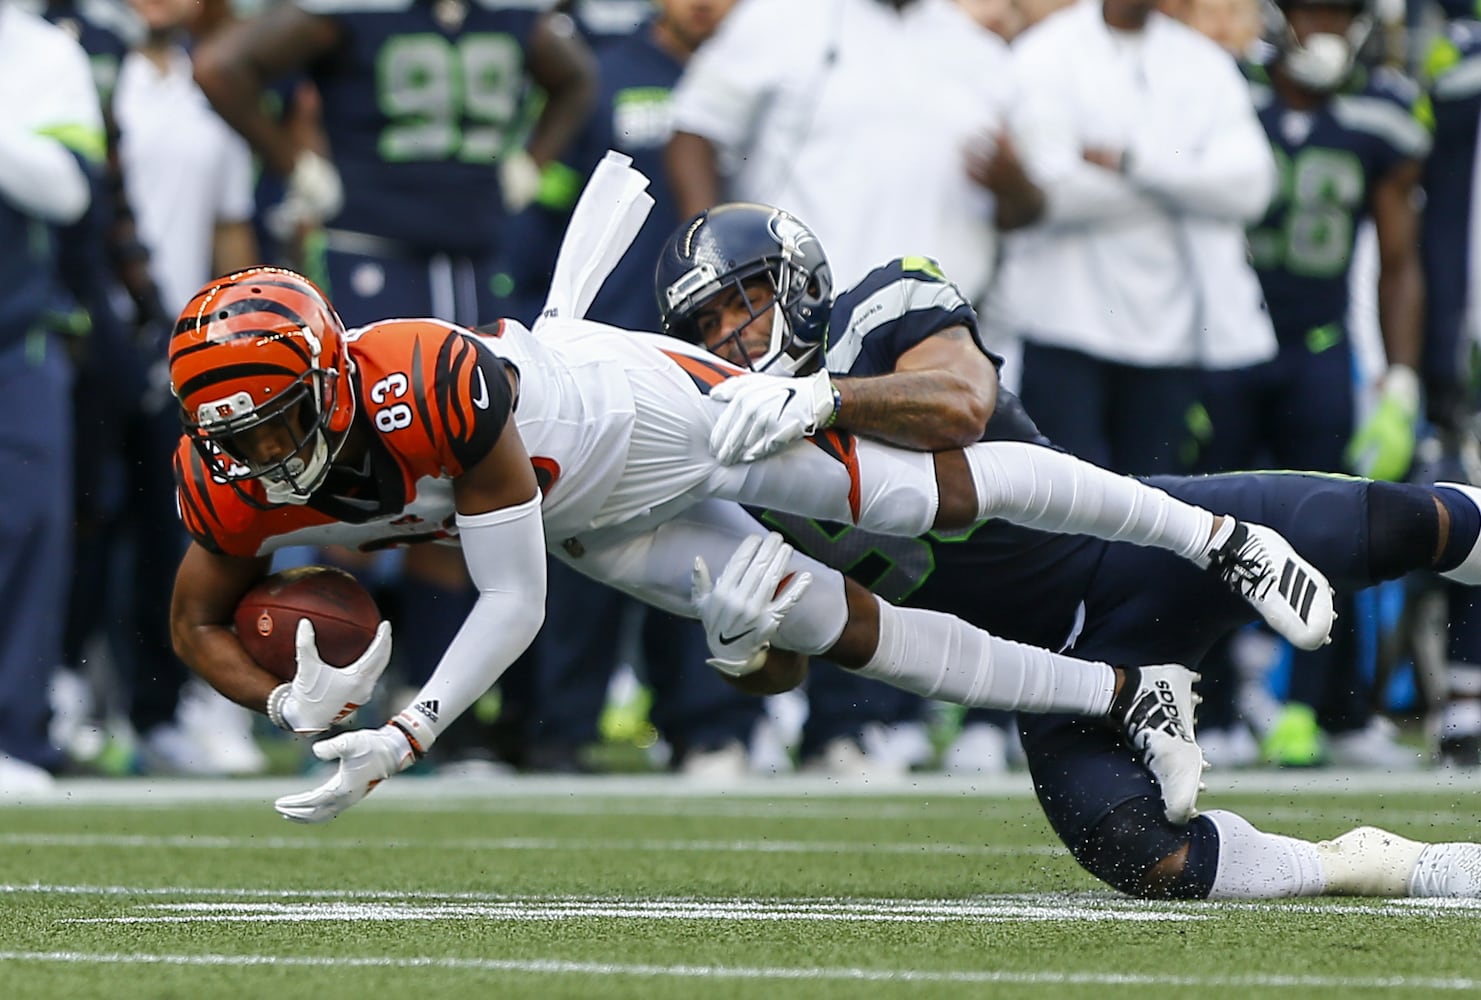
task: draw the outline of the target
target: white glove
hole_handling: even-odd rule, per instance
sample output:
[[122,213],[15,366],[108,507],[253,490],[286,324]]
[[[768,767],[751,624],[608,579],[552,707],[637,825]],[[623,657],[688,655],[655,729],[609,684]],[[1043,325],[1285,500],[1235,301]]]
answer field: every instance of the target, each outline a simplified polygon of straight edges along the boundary
[[794,550],[774,531],[764,536],[747,536],[730,559],[713,587],[705,560],[697,556],[692,576],[692,598],[700,616],[712,656],[707,663],[728,676],[742,677],[763,667],[767,652],[786,615],[810,586],[812,578],[809,572],[796,573],[783,591],[777,592],[786,574]]
[[354,663],[342,668],[326,664],[319,656],[312,622],[305,618],[299,621],[295,637],[297,668],[293,681],[274,690],[268,701],[268,715],[279,727],[301,734],[323,732],[369,700],[390,659],[392,647],[391,624],[382,621],[369,647]]
[[310,791],[279,797],[274,807],[285,819],[306,823],[321,822],[332,819],[361,800],[383,780],[410,767],[416,757],[406,736],[398,727],[389,724],[376,729],[355,730],[317,743],[313,746],[313,753],[322,761],[339,760],[339,767],[333,778]]
[[524,149],[514,149],[503,154],[499,161],[498,168],[502,196],[506,210],[511,214],[516,214],[528,206],[539,194],[542,182],[541,168]]
[[723,465],[755,461],[779,450],[785,446],[832,424],[836,414],[837,400],[828,372],[821,370],[811,376],[790,379],[760,374],[748,374],[727,379],[711,389],[709,398],[728,404],[712,429],[709,444],[712,452]]
[[269,229],[278,239],[291,239],[302,226],[316,226],[336,216],[343,206],[344,196],[343,185],[337,170],[330,161],[312,150],[303,150],[298,154],[292,170],[286,180],[286,189],[283,199],[269,211],[266,220]]

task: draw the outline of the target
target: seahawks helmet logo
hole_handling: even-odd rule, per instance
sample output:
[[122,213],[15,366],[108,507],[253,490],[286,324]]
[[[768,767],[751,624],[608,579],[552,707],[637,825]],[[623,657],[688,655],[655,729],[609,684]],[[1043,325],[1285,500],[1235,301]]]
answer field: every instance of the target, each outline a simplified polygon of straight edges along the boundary
[[816,244],[817,240],[813,233],[799,221],[784,211],[776,211],[768,221],[768,229],[781,247],[785,258],[790,261],[795,260],[801,255],[805,246],[810,243]]

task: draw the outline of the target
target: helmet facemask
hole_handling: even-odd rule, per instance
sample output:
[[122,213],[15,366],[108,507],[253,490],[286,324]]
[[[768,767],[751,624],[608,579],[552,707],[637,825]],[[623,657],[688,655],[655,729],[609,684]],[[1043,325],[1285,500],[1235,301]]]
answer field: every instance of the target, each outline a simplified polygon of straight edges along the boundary
[[[816,354],[819,345],[803,343],[794,333],[792,315],[799,292],[807,290],[808,274],[784,260],[770,258],[753,267],[735,270],[723,278],[718,277],[712,264],[700,264],[666,290],[669,308],[668,328],[671,334],[704,346],[713,353],[729,357],[753,371],[780,376],[792,376],[803,370]],[[694,316],[727,290],[731,290],[749,314],[748,318],[715,342],[709,342],[699,328]],[[768,345],[763,354],[752,360],[745,346],[744,335],[751,325],[768,314],[772,317]],[[753,303],[748,290],[758,278],[764,278],[770,291],[769,301]],[[733,347],[732,356],[725,353],[726,345]]]
[[[306,504],[323,482],[347,435],[330,431],[328,415],[333,413],[338,393],[339,372],[315,367],[305,372],[275,399],[257,407],[248,391],[240,391],[222,399],[202,403],[194,414],[183,414],[186,431],[216,477],[234,486],[240,495],[251,497],[240,485],[248,480],[259,479],[269,504]],[[281,457],[269,462],[257,461],[245,439],[250,433],[277,428],[293,447]]]

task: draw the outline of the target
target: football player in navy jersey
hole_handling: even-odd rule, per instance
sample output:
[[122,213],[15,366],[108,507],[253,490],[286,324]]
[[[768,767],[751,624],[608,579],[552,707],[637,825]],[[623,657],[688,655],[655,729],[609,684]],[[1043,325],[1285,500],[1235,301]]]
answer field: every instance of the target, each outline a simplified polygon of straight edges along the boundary
[[[1418,415],[1424,283],[1420,264],[1417,186],[1430,145],[1427,103],[1413,83],[1390,69],[1365,69],[1354,61],[1370,23],[1363,0],[1281,0],[1287,27],[1269,64],[1248,67],[1253,97],[1283,178],[1265,218],[1249,232],[1252,255],[1280,347],[1274,360],[1250,368],[1206,373],[1201,396],[1211,427],[1199,457],[1202,472],[1272,467],[1358,474],[1386,480],[1403,479],[1410,467]],[[1344,763],[1415,767],[1419,758],[1393,745],[1373,723],[1372,685],[1359,676],[1350,612],[1336,642],[1320,651],[1298,653],[1285,712],[1267,738],[1267,751],[1278,763],[1311,765],[1331,756]],[[1357,233],[1370,218],[1377,234],[1379,323],[1388,364],[1373,412],[1354,433],[1354,349],[1347,326],[1351,262]]]
[[[1433,42],[1424,64],[1434,115],[1434,150],[1426,165],[1423,183],[1426,194],[1421,243],[1426,286],[1426,306],[1422,373],[1428,419],[1436,431],[1433,442],[1445,463],[1469,477],[1481,476],[1481,456],[1475,436],[1474,346],[1478,315],[1477,255],[1481,250],[1472,239],[1480,206],[1475,175],[1478,133],[1481,128],[1481,24],[1475,4],[1467,0],[1441,0],[1449,21]],[[1470,590],[1447,584],[1446,595],[1449,607],[1448,682],[1450,697],[1441,714],[1438,749],[1442,762],[1471,767],[1481,765],[1481,607]]]
[[[679,227],[659,260],[656,288],[667,331],[753,368],[798,374],[790,384],[752,375],[731,379],[710,392],[729,403],[710,440],[718,456],[743,461],[765,456],[806,431],[787,419],[791,402],[827,385],[840,400],[833,426],[917,449],[949,448],[971,440],[1045,441],[1015,396],[998,385],[997,358],[982,345],[973,308],[928,258],[889,261],[834,298],[817,239],[796,220],[764,205],[732,204],[709,209]],[[759,513],[797,548],[898,603],[946,612],[1021,641],[1119,661],[1197,663],[1215,640],[1250,619],[1249,609],[1217,576],[1150,551],[1084,537],[1056,536],[991,520],[965,532],[892,539],[774,512]],[[1068,716],[1020,716],[1019,729],[1038,796],[1054,829],[1084,868],[1125,893],[1167,898],[1257,898],[1336,893],[1481,895],[1481,845],[1429,847],[1366,827],[1320,845],[1262,832],[1236,814],[1214,809],[1187,823],[1171,823],[1159,808],[1157,785],[1115,732]],[[1416,569],[1450,569],[1481,529],[1481,513],[1471,487],[1429,487],[1330,477],[1255,473],[1195,478],[1155,477],[1149,481],[1183,499],[1276,528],[1340,586],[1359,586]],[[803,679],[796,669],[784,676],[769,665],[743,681],[752,692],[775,692]],[[743,606],[748,588],[762,592],[774,582],[730,566],[728,599]],[[1460,860],[1453,880],[1432,875],[1441,856]]]

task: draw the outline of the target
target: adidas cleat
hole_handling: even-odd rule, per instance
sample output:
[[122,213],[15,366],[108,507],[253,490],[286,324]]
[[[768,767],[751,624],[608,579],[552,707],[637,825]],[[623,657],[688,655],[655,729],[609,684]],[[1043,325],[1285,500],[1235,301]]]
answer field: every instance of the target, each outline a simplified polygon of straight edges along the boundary
[[1273,629],[1300,649],[1313,650],[1329,642],[1335,615],[1333,590],[1323,574],[1300,556],[1279,533],[1263,525],[1235,521],[1225,540],[1209,556],[1211,568],[1229,588],[1247,600]]
[[1130,695],[1118,695],[1117,706],[1126,705],[1122,715],[1122,724],[1127,737],[1159,784],[1166,814],[1170,822],[1185,824],[1197,815],[1196,799],[1203,787],[1202,774],[1206,767],[1201,751],[1193,737],[1195,707],[1201,700],[1191,688],[1200,675],[1179,665],[1127,668],[1127,683],[1136,682]]

